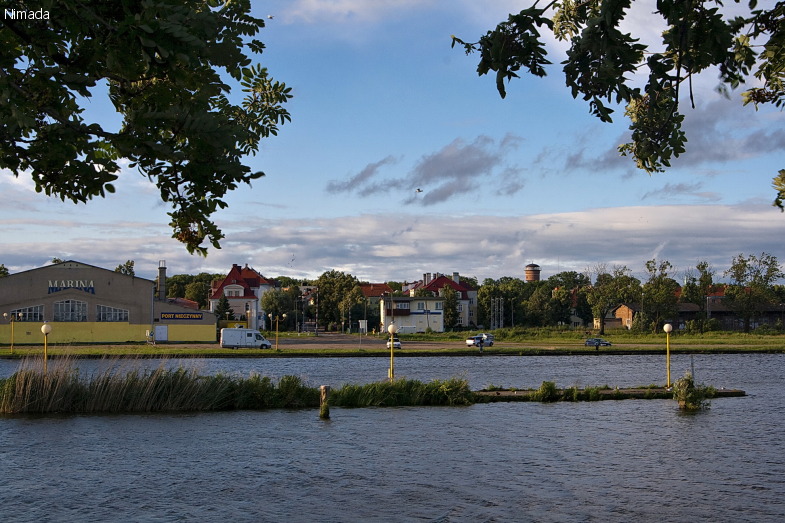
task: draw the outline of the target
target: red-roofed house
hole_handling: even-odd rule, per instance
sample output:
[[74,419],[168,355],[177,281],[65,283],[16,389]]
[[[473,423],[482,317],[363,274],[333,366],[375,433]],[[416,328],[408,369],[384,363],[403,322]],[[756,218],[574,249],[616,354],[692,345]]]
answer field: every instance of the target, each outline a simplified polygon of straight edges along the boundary
[[247,265],[244,267],[234,264],[224,280],[217,280],[212,283],[209,301],[211,311],[215,311],[221,297],[225,295],[236,316],[246,315],[248,319],[248,327],[252,329],[259,329],[266,330],[266,315],[260,303],[265,292],[276,289],[277,285],[275,281],[265,278],[255,270]]
[[414,296],[419,292],[425,291],[439,297],[443,296],[443,289],[447,286],[451,287],[457,293],[458,301],[458,326],[464,326],[475,325],[477,320],[477,290],[466,284],[461,283],[459,273],[454,272],[451,278],[439,273],[432,274],[430,273],[423,274],[423,280],[409,287],[408,291],[410,296]]

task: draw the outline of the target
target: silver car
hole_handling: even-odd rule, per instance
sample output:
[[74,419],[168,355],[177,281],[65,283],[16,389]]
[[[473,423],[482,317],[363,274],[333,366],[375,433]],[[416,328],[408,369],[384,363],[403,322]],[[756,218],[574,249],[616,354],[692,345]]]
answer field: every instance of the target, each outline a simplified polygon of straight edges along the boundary
[[493,346],[494,340],[493,335],[484,333],[473,336],[466,339],[466,344],[470,347],[474,346],[478,346],[482,343],[483,346]]

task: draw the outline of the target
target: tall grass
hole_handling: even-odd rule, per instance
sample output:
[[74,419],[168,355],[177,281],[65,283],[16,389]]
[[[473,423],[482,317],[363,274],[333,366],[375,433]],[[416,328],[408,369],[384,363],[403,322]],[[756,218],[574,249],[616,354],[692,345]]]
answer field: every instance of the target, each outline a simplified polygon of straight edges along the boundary
[[48,373],[24,363],[17,372],[8,378],[0,380],[0,413],[8,414],[29,413],[102,413],[188,411],[206,411],[248,409],[317,407],[319,403],[319,390],[305,385],[298,376],[285,376],[276,382],[269,378],[254,374],[247,378],[219,374],[212,376],[199,376],[195,370],[158,368],[153,370],[134,369],[124,372],[112,369],[86,377],[80,375],[79,370],[68,364],[56,365]]
[[346,407],[393,406],[414,406],[437,405],[449,406],[460,405],[469,405],[475,401],[466,379],[453,378],[448,380],[436,380],[426,383],[413,380],[401,379],[390,382],[379,382],[362,385],[354,385],[346,384],[332,393],[330,400],[331,405]]

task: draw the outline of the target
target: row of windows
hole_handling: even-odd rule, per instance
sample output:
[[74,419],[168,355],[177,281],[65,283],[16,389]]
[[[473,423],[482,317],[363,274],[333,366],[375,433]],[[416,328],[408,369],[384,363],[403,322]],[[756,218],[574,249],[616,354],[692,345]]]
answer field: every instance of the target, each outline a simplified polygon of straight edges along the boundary
[[[87,302],[76,300],[65,300],[53,303],[53,321],[58,322],[82,322],[87,321],[87,314],[88,306]],[[96,305],[96,321],[103,322],[125,322],[129,321],[129,311],[125,309],[120,309],[102,305]],[[33,322],[44,322],[44,306],[41,305],[12,310],[11,314],[16,321]]]

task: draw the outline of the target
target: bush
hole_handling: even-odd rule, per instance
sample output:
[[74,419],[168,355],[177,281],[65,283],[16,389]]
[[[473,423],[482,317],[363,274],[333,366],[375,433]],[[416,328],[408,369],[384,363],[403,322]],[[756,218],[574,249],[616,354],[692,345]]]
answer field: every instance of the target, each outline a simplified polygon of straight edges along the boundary
[[673,385],[673,398],[678,401],[680,410],[694,411],[704,409],[708,409],[710,405],[708,399],[714,397],[716,390],[712,387],[700,385],[696,386],[694,382],[691,372],[686,372],[684,376],[676,381]]
[[550,402],[555,402],[559,400],[561,395],[554,382],[547,381],[543,381],[539,389],[533,392],[531,397],[533,401]]

